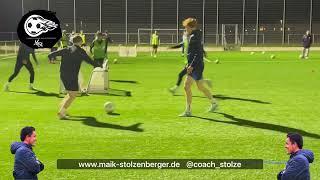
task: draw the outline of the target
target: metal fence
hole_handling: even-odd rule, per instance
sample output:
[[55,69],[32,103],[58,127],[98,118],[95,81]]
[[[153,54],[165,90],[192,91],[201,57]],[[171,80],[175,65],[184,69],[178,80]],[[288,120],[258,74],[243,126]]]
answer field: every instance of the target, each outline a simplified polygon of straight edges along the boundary
[[[142,45],[150,43],[150,33],[146,32],[141,32],[137,33],[128,33],[127,36],[128,40],[128,44],[138,44]],[[14,42],[18,43],[19,41],[16,32],[0,32],[0,36],[2,41],[0,41],[0,50],[3,49],[3,50],[7,48],[7,46],[12,46]],[[276,42],[281,40],[281,36],[277,36],[268,34],[260,33],[258,36],[258,45],[280,45]],[[172,32],[170,32],[159,34],[161,45],[177,44],[177,38],[180,38],[176,33]],[[301,46],[303,34],[287,34],[286,42],[287,43],[283,45],[296,46]],[[248,33],[244,34],[238,34],[240,42],[243,42],[243,45],[256,45],[256,34],[251,34]],[[213,34],[206,34],[207,45],[216,45],[216,42],[218,42],[218,45],[222,45],[223,34],[218,34],[211,33]],[[126,35],[126,33],[109,33],[109,34],[113,41],[114,45],[123,44],[123,39]],[[87,43],[88,45],[93,41],[95,37],[95,33],[84,33],[86,36]],[[313,44],[319,47],[320,43],[320,34],[313,34]]]
[[[294,44],[298,43],[303,34],[306,30],[310,30],[315,34],[320,33],[320,12],[316,11],[320,6],[320,1],[308,0],[303,1],[295,0],[185,0],[110,0],[106,1],[100,0],[34,0],[30,1],[22,0],[13,0],[0,3],[11,3],[11,6],[21,10],[10,11],[6,13],[13,21],[17,22],[25,12],[35,9],[47,9],[55,12],[60,20],[62,29],[66,29],[69,33],[73,30],[79,32],[80,28],[86,32],[96,32],[98,29],[103,31],[107,29],[111,34],[115,42],[120,43],[138,43],[139,37],[137,30],[142,28],[153,29],[177,29],[172,33],[162,35],[166,42],[175,41],[175,43],[181,40],[181,21],[188,17],[194,17],[198,19],[200,27],[203,32],[204,42],[210,44],[221,45],[222,24],[238,24],[240,38],[243,44]],[[0,40],[12,40],[17,39],[16,34],[11,32],[7,33],[0,33]],[[318,42],[318,36],[316,35],[314,40]],[[14,31],[15,27],[13,25],[10,31]],[[144,34],[146,42],[148,36]]]

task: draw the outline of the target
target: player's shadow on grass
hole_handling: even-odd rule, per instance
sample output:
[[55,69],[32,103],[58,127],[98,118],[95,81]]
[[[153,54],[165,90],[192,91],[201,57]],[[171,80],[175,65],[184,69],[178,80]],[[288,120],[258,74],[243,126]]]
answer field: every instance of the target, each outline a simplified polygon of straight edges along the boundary
[[124,130],[137,132],[141,132],[145,131],[143,129],[139,127],[142,123],[137,123],[130,126],[123,126],[109,123],[99,122],[95,117],[87,116],[71,116],[64,120],[75,121],[82,121],[82,123],[88,126],[90,126],[100,128],[108,128],[120,130]]
[[192,116],[192,117],[210,121],[221,123],[231,124],[234,125],[248,127],[262,129],[274,131],[285,133],[294,132],[296,132],[302,135],[303,136],[305,136],[313,138],[320,139],[320,134],[310,133],[303,130],[289,127],[285,126],[259,122],[243,119],[235,117],[235,116],[224,113],[218,113],[217,111],[217,114],[221,114],[222,115],[226,118],[233,121],[225,121],[217,120],[210,118],[200,117],[196,116]]
[[127,80],[110,80],[111,82],[124,83],[138,84],[138,82],[137,81]]
[[15,91],[10,91],[10,92],[22,94],[30,94],[39,96],[48,97],[54,97],[61,98],[59,94],[58,93],[54,93],[50,92],[50,93],[39,90],[37,90],[33,92],[29,92]]
[[107,94],[107,95],[114,96],[118,96],[131,97],[132,95],[130,91],[115,89],[108,89]]
[[[272,104],[269,102],[258,100],[245,98],[233,97],[223,95],[219,95],[219,94],[217,95],[213,95],[214,98],[222,100],[236,100],[250,102],[262,104]],[[208,97],[200,96],[192,96],[195,97],[202,98],[206,98]],[[185,96],[183,95],[173,95],[176,96]]]

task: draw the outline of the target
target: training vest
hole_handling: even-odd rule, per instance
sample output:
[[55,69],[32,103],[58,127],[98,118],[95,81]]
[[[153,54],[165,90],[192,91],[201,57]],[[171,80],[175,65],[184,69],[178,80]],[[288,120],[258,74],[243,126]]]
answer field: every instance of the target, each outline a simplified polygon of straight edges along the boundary
[[66,34],[63,34],[61,38],[60,44],[61,46],[61,48],[63,48],[68,46],[68,42],[69,42],[68,38]]
[[93,49],[92,47],[93,54],[93,58],[96,59],[102,59],[106,57],[106,51],[105,53],[106,46],[106,42],[103,38],[103,41],[102,39],[100,44],[97,40],[94,40],[93,45],[94,43]]
[[159,36],[155,34],[152,34],[152,45],[159,45]]
[[81,44],[86,44],[86,38],[85,34],[80,34],[80,36],[82,39],[83,43]]

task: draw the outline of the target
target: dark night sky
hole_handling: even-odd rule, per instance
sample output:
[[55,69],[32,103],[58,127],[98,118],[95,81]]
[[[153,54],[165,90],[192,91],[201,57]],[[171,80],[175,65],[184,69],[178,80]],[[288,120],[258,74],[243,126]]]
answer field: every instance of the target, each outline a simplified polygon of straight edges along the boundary
[[[114,27],[114,31],[118,30],[123,32],[125,15],[125,0],[103,0],[103,25]],[[14,31],[21,15],[21,0],[0,0],[0,32],[5,32]],[[150,0],[128,0],[129,18],[129,30],[136,32],[136,28],[144,26],[149,28],[150,18]],[[163,28],[175,28],[176,18],[176,2],[173,0],[154,0],[154,20],[155,26]],[[309,24],[310,3],[309,0],[287,0],[287,23],[292,24]],[[93,29],[97,29],[99,11],[98,6],[99,0],[77,0],[77,15],[78,13],[77,25],[82,21]],[[260,0],[260,24],[279,24],[282,18],[283,0]],[[233,23],[242,24],[242,0],[220,0],[220,23]],[[72,26],[73,18],[73,0],[50,0],[50,8],[54,11],[56,11],[58,16],[63,23],[70,23]],[[191,16],[197,17],[201,23],[202,19],[202,0],[180,0],[180,19]],[[206,0],[206,24],[216,25],[216,0]],[[254,24],[256,17],[256,0],[247,0],[246,24]],[[47,0],[24,0],[25,12],[34,9],[47,9]],[[320,11],[314,11],[314,24],[320,24]],[[320,0],[314,0],[314,9],[320,9]]]

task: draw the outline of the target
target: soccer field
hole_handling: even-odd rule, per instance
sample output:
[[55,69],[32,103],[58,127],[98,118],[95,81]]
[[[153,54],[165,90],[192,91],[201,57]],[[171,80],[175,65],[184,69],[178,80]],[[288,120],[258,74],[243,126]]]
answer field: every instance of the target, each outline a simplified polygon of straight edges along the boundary
[[[58,96],[59,84],[59,64],[48,64],[46,54],[38,55],[40,66],[35,69],[35,85],[40,91],[36,92],[28,90],[29,75],[25,67],[10,86],[10,92],[0,92],[0,157],[0,179],[12,179],[14,157],[10,152],[10,144],[14,141],[18,141],[21,128],[28,125],[35,126],[37,134],[37,144],[34,150],[37,156],[45,165],[45,170],[38,175],[39,179],[177,179],[275,179],[278,172],[283,169],[288,158],[284,147],[287,132],[299,132],[304,138],[304,148],[312,150],[315,154],[315,162],[310,165],[311,179],[320,179],[320,164],[318,160],[320,153],[320,125],[319,120],[320,110],[320,53],[312,52],[310,60],[299,60],[299,52],[268,52],[264,54],[258,52],[253,55],[248,52],[209,52],[208,58],[214,61],[219,58],[220,64],[206,62],[204,76],[213,80],[213,92],[219,103],[219,107],[216,113],[206,112],[209,107],[208,100],[193,85],[193,117],[187,118],[177,117],[185,108],[185,100],[182,86],[174,97],[167,89],[175,84],[178,74],[184,65],[184,59],[176,52],[160,52],[157,58],[150,57],[150,53],[140,54],[135,58],[119,58],[114,54],[110,54],[110,59],[118,58],[117,64],[110,64],[110,87],[117,91],[112,95],[93,95],[77,97],[69,112],[73,117],[68,120],[59,120],[56,116],[58,105],[61,100]],[[261,159],[265,161],[263,169],[258,170],[61,170],[56,168],[57,159],[224,159]],[[2,86],[12,72],[15,64],[15,58],[0,56],[0,82]],[[114,115],[108,115],[104,112],[103,104],[109,100],[117,106]],[[83,62],[81,70],[87,82],[92,68]],[[124,96],[121,91],[131,91],[131,96]],[[274,59],[269,58],[273,53],[277,57]]]

